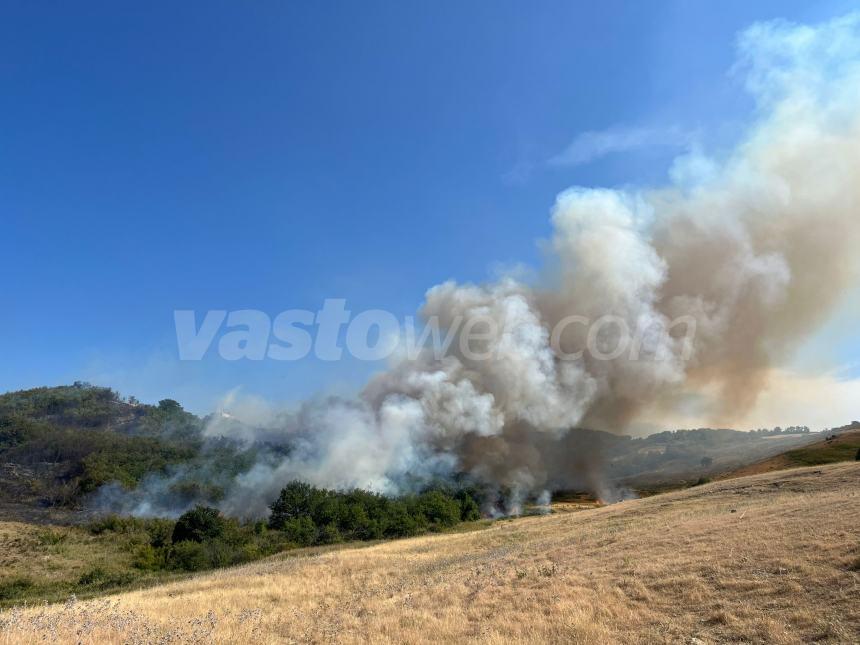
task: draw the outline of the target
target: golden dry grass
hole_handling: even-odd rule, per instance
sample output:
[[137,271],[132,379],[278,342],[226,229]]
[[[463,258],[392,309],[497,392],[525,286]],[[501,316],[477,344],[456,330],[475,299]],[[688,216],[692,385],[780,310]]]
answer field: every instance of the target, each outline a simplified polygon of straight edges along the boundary
[[419,538],[303,556],[280,556],[258,563],[107,599],[2,613],[2,642],[243,642],[480,642],[707,643],[727,641],[793,643],[816,641],[848,643],[860,641],[860,464],[851,463],[762,474],[580,512],[499,522],[484,531]]

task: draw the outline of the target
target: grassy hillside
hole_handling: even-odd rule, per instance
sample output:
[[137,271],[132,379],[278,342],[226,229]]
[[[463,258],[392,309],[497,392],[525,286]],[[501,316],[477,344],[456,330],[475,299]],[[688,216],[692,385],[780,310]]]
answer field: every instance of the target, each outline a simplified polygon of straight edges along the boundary
[[794,449],[801,448],[820,439],[819,433],[784,433],[776,434],[714,429],[700,429],[658,433],[645,438],[632,440],[628,450],[610,459],[608,470],[618,484],[635,490],[640,494],[649,494],[692,484],[703,478],[712,478],[745,465]]
[[97,534],[78,527],[33,525],[16,522],[0,522],[0,607],[24,602],[65,600],[72,594],[82,597],[99,595],[111,590],[167,580],[176,576],[166,572],[159,573],[142,571],[133,566],[138,539],[134,535]]
[[[0,518],[58,524],[87,521],[86,511],[132,512],[139,507],[153,514],[176,515],[197,504],[218,505],[234,483],[236,475],[247,471],[255,462],[276,463],[292,448],[273,431],[258,433],[235,420],[218,426],[229,436],[213,437],[202,432],[208,421],[185,411],[178,402],[168,399],[150,406],[106,388],[77,383],[70,386],[32,389],[0,395]],[[559,444],[545,447],[545,453],[559,456],[565,466],[554,469],[564,478],[549,483],[551,489],[593,493],[613,484],[642,491],[676,486],[808,443],[814,435],[804,434],[805,428],[790,428],[790,434],[762,431],[751,433],[722,429],[681,430],[637,438],[584,429],[572,429]],[[259,442],[243,442],[240,437],[265,436]]]
[[15,522],[0,522],[0,607],[28,602],[61,600],[72,596],[87,597],[126,588],[144,586],[185,573],[220,568],[250,562],[278,553],[305,547],[400,538],[426,533],[468,530],[487,525],[490,521],[480,519],[477,502],[468,490],[446,492],[440,489],[394,498],[357,490],[341,492],[316,488],[301,482],[289,483],[273,506],[269,521],[243,522],[223,516],[216,508],[199,506],[181,515],[178,519],[107,516],[93,520],[86,526],[40,526]]
[[71,386],[39,388],[0,395],[0,518],[54,523],[87,520],[86,516],[77,517],[70,511],[93,508],[92,495],[107,483],[127,490],[134,489],[149,475],[177,473],[164,493],[179,507],[196,503],[215,503],[223,496],[225,488],[236,474],[248,469],[255,461],[255,449],[228,438],[205,438],[202,432],[206,421],[185,411],[177,401],[166,399],[155,405],[141,404],[132,397],[124,398],[111,389],[78,383]]
[[481,532],[427,537],[291,558],[281,557],[99,601],[76,602],[40,609],[7,611],[0,616],[0,641],[12,643],[48,638],[64,642],[111,643],[161,640],[168,642],[398,641],[575,642],[709,643],[726,641],[796,643],[812,641],[842,643],[860,640],[856,595],[860,574],[860,464],[848,463],[752,476],[586,511],[500,522]]
[[5,499],[31,505],[73,507],[103,484],[114,481],[126,487],[134,487],[146,473],[162,471],[170,465],[191,459],[200,448],[201,420],[183,411],[176,402],[165,400],[158,406],[141,405],[132,399],[126,401],[111,389],[76,384],[71,386],[12,392],[0,396],[0,491]]
[[852,424],[827,433],[816,442],[800,448],[792,449],[771,457],[723,474],[721,478],[729,478],[774,471],[797,467],[818,465],[857,460],[860,455],[860,427],[856,428]]

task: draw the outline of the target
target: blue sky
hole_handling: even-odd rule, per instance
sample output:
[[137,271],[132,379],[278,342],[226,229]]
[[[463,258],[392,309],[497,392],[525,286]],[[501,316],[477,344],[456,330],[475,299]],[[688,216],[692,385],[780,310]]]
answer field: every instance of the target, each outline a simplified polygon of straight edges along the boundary
[[415,312],[427,288],[444,280],[480,281],[500,264],[539,264],[537,240],[549,234],[548,211],[557,193],[572,185],[649,185],[664,182],[672,158],[693,140],[713,151],[731,144],[752,106],[732,74],[735,32],[757,20],[776,18],[814,22],[843,12],[848,3],[781,2],[517,3],[200,3],[127,5],[6,2],[0,14],[0,209],[4,315],[0,317],[0,391],[89,379],[150,401],[169,396],[202,413],[236,386],[276,401],[295,401],[316,392],[356,388],[375,366],[366,363],[177,361],[174,309],[318,309],[324,298],[346,298],[352,309],[385,308],[400,316]]

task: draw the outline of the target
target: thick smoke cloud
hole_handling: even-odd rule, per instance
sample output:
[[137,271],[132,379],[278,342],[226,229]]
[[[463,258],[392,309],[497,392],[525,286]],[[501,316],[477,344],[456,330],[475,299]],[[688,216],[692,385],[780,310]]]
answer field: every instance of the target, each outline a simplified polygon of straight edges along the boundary
[[[737,70],[757,103],[754,122],[729,156],[711,160],[697,153],[677,159],[666,187],[638,192],[574,187],[559,196],[552,210],[553,233],[543,277],[531,285],[509,278],[485,285],[445,283],[428,290],[421,315],[454,335],[448,350],[441,358],[428,351],[397,363],[370,381],[358,399],[314,401],[268,424],[293,449],[285,458],[259,464],[238,478],[223,505],[228,512],[259,515],[285,481],[296,478],[331,487],[359,486],[387,492],[401,491],[431,479],[460,473],[512,491],[512,499],[564,485],[602,486],[597,458],[585,443],[565,433],[574,426],[621,431],[645,411],[674,410],[694,393],[715,392],[702,412],[724,420],[748,411],[767,382],[767,375],[830,315],[845,290],[855,284],[860,230],[860,19],[853,15],[815,27],[775,23],[755,25],[740,37]],[[579,360],[562,359],[588,347],[588,327],[566,323],[573,315],[594,321],[608,315],[639,332],[639,360],[585,351]],[[470,324],[473,332],[481,326],[498,330],[464,352],[459,341]],[[604,324],[597,346],[616,347],[620,327]],[[686,329],[695,326],[692,345]]]

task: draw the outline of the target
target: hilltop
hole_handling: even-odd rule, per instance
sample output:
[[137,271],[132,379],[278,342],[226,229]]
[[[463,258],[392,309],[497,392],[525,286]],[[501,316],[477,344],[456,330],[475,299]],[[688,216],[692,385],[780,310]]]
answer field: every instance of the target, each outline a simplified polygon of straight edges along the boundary
[[[253,461],[246,448],[228,439],[207,439],[202,435],[206,420],[187,412],[175,400],[165,399],[154,405],[143,404],[133,397],[124,398],[112,389],[80,383],[67,386],[43,387],[0,395],[0,506],[0,518],[26,521],[63,523],[84,521],[89,515],[78,511],[93,509],[92,496],[108,483],[131,491],[150,474],[164,474],[181,465],[184,470],[167,491],[179,504],[216,501],[223,492],[221,485],[237,472],[249,468]],[[217,462],[217,476],[204,467]]]
[[99,601],[72,602],[43,609],[6,611],[1,618],[3,643],[44,638],[91,643],[204,641],[208,642],[367,641],[427,642],[431,641],[540,642],[707,643],[729,641],[789,643],[858,641],[860,633],[856,596],[860,564],[860,464],[849,463],[748,476],[586,511],[498,522],[479,532],[416,538],[358,548],[285,556]]

